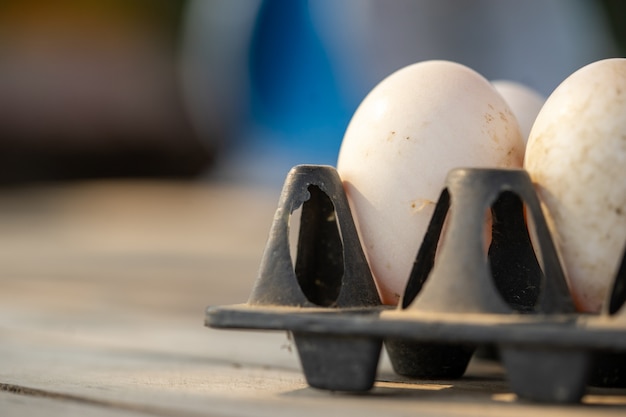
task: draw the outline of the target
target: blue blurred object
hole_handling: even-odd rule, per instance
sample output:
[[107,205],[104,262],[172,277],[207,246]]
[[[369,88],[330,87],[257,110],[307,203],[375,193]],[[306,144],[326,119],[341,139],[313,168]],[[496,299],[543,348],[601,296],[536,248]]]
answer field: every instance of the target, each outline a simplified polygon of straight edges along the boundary
[[258,14],[251,43],[249,61],[251,96],[251,115],[254,123],[267,133],[264,137],[264,147],[271,148],[278,146],[297,154],[307,156],[307,162],[334,164],[343,135],[353,111],[341,96],[337,87],[337,81],[328,54],[315,30],[306,0],[265,0]]
[[547,96],[567,76],[587,63],[616,55],[617,51],[599,3],[593,0],[540,0],[521,2],[513,0],[396,0],[392,1],[370,0],[190,0],[187,16],[185,91],[191,115],[198,130],[212,132],[216,125],[228,125],[222,136],[229,146],[220,159],[214,178],[280,185],[289,169],[296,164],[335,164],[343,136],[353,112],[371,89],[389,74],[409,64],[430,59],[447,59],[467,65],[489,79],[505,79],[520,82]]

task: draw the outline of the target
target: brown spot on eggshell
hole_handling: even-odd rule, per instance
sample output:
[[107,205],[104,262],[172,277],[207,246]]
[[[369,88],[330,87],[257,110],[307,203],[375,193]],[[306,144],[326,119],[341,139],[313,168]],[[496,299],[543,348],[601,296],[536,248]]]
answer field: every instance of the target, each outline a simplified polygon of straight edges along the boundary
[[[489,130],[488,133],[492,141],[496,143],[497,144],[499,144],[500,141],[498,136],[495,131],[491,130]],[[500,149],[499,147],[498,149]]]
[[410,206],[412,213],[418,213],[427,207],[427,206],[436,204],[436,202],[428,199],[418,199],[411,201]]

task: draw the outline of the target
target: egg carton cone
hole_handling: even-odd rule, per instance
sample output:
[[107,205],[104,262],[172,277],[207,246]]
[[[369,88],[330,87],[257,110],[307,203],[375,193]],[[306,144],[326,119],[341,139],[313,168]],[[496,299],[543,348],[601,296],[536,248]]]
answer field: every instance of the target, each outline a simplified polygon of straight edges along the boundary
[[[450,172],[417,255],[399,306],[383,306],[362,248],[341,180],[333,166],[301,165],[294,167],[286,178],[254,288],[246,304],[208,307],[204,323],[212,328],[282,330],[292,334],[307,383],[312,387],[332,391],[363,392],[373,387],[383,344],[396,374],[419,379],[461,378],[477,348],[491,348],[503,364],[511,389],[520,398],[538,402],[577,403],[589,385],[626,387],[626,306],[626,263],[623,259],[612,292],[601,315],[577,314],[538,199],[528,174],[523,170],[481,169],[457,169]],[[290,222],[299,208],[301,214],[295,256],[290,248]],[[491,214],[492,232],[488,251],[484,248],[486,212]]]

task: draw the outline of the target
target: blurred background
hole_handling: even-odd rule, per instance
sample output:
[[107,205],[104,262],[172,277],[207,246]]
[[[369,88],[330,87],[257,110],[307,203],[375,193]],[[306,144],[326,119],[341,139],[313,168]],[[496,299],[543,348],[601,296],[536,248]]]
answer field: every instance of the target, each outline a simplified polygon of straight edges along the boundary
[[430,59],[449,59],[465,64],[491,79],[508,79],[521,82],[547,96],[569,74],[591,61],[625,54],[626,8],[620,0],[453,1],[297,0],[0,0],[0,184],[8,185],[96,178],[175,178],[185,180],[215,180],[279,186],[290,166],[301,163],[335,164],[343,133],[360,100],[385,76],[410,63]]

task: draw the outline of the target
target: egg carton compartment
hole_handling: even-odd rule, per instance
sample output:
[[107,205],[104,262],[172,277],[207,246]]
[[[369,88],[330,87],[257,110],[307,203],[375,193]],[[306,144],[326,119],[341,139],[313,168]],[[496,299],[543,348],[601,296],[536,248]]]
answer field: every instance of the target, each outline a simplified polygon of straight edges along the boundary
[[[511,389],[519,398],[543,402],[578,403],[588,385],[626,387],[626,308],[621,308],[626,298],[626,256],[622,261],[613,290],[602,315],[577,314],[538,200],[528,174],[524,170],[457,169],[450,172],[421,245],[399,306],[382,305],[356,229],[338,172],[331,166],[300,165],[293,168],[285,181],[255,285],[246,304],[208,307],[205,318],[206,325],[213,328],[283,330],[292,334],[307,383],[314,388],[336,391],[369,391],[375,382],[378,362],[384,344],[396,374],[419,379],[445,379],[462,377],[477,348],[490,347],[504,366]],[[291,255],[289,231],[291,216],[301,209],[296,255]],[[491,216],[491,242],[486,250],[484,229],[486,214]]]

